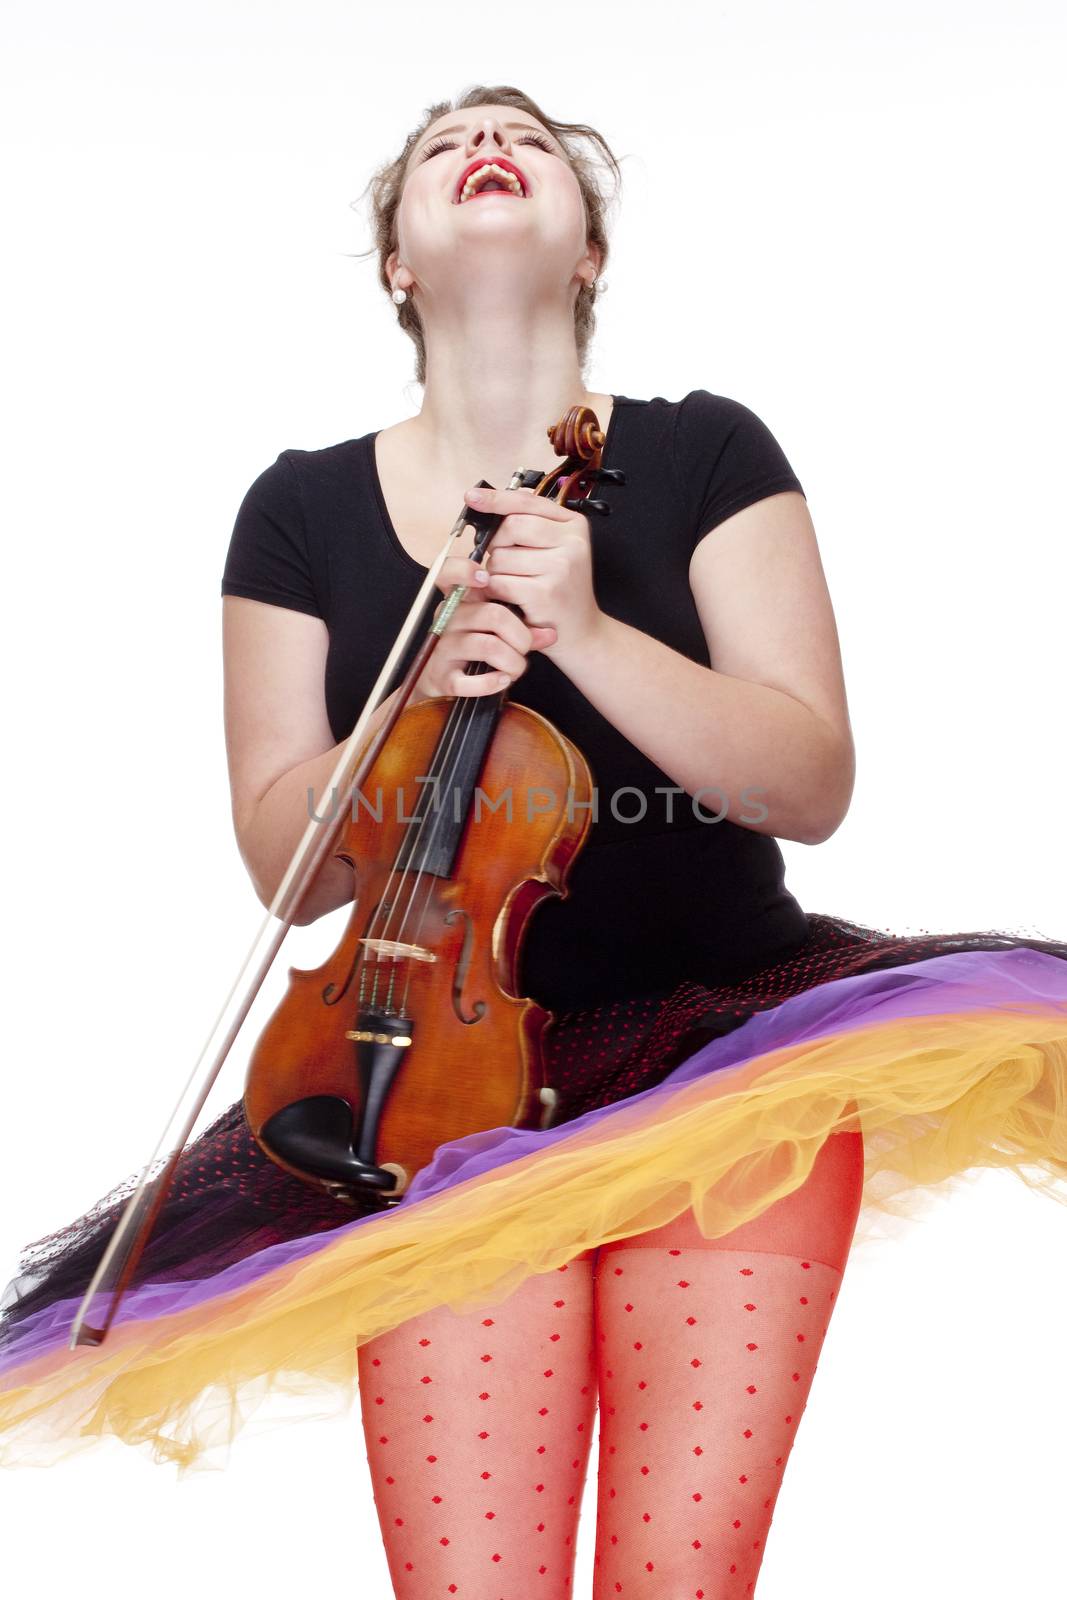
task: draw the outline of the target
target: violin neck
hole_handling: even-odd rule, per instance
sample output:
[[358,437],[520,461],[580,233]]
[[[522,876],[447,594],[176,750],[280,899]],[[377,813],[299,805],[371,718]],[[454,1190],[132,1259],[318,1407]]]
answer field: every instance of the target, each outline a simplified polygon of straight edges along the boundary
[[[409,869],[444,878],[451,877],[469,812],[505,700],[507,689],[491,696],[456,697],[435,750],[425,782],[419,785],[420,795],[396,866]],[[500,796],[482,796],[481,806],[498,804]]]

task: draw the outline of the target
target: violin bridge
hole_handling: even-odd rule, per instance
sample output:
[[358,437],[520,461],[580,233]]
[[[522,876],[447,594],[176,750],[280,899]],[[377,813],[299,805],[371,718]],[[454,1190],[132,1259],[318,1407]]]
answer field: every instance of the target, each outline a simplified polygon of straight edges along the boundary
[[358,941],[370,952],[397,960],[407,958],[429,962],[437,960],[435,953],[420,946],[399,941],[369,938],[363,938]]

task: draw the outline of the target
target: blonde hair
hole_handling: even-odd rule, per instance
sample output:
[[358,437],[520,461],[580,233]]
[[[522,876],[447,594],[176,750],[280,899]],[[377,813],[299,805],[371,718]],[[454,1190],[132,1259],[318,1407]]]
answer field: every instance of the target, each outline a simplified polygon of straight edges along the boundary
[[[356,256],[365,257],[378,253],[378,280],[387,293],[392,293],[385,262],[398,246],[396,219],[409,156],[428,127],[444,115],[481,105],[504,105],[527,112],[559,141],[576,177],[585,208],[587,239],[601,251],[601,273],[608,258],[607,215],[622,183],[619,162],[601,134],[587,124],[562,122],[547,115],[533,99],[513,86],[474,85],[453,101],[442,101],[427,107],[418,126],[410,132],[398,156],[377,169],[359,199],[371,190],[374,246]],[[587,284],[581,286],[574,305],[575,340],[579,366],[584,381],[590,344],[595,328],[595,291]],[[398,308],[397,322],[416,347],[416,381],[423,386],[426,375],[425,341],[418,312],[411,296]],[[614,175],[616,189],[608,195],[598,183],[600,163],[576,146],[579,139],[598,147],[604,162]]]

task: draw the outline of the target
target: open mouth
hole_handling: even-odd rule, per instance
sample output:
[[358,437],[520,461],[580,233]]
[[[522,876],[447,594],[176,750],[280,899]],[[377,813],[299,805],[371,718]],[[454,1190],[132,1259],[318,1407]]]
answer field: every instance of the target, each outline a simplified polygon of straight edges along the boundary
[[506,158],[500,157],[489,160],[483,158],[471,163],[460,177],[453,203],[461,204],[485,194],[509,194],[518,198],[525,198],[529,192],[522,172]]

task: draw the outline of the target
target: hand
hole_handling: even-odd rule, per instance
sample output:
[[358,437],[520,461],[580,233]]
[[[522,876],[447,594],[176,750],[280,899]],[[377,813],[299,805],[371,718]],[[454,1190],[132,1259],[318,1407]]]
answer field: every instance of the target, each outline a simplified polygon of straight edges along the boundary
[[465,497],[468,504],[503,516],[484,561],[490,578],[483,591],[489,599],[518,604],[531,628],[554,628],[555,640],[540,647],[543,654],[558,661],[580,649],[596,631],[603,618],[594,594],[590,532],[587,517],[529,489],[469,489]]
[[[486,600],[488,577],[483,565],[462,556],[451,556],[443,563],[435,583],[446,596],[456,584],[468,585],[467,592],[453,614],[415,686],[412,701],[439,696],[474,696],[498,693],[526,670],[528,652],[552,643],[556,636],[554,627],[530,627],[503,603]],[[484,662],[499,670],[471,675],[464,670],[470,661]]]

